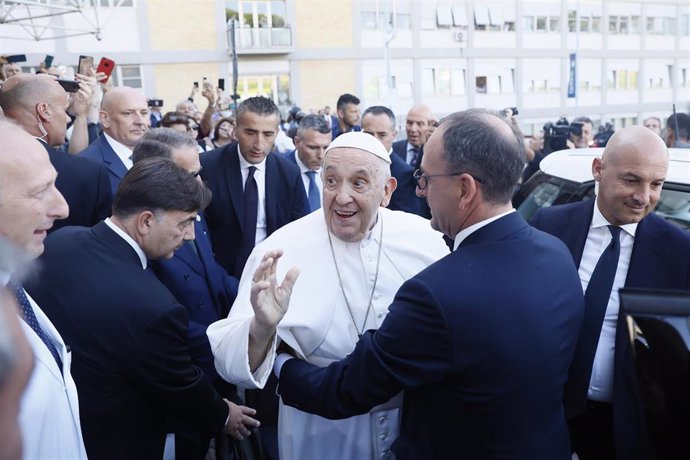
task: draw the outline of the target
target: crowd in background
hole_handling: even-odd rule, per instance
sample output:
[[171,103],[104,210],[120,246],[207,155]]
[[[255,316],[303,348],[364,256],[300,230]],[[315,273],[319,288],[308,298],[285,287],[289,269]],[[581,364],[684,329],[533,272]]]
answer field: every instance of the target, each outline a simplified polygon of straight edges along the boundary
[[[515,109],[466,111],[443,119],[422,102],[409,108],[400,134],[395,116],[388,106],[363,107],[358,96],[344,92],[333,105],[306,113],[295,105],[284,115],[268,97],[251,97],[234,104],[225,91],[206,81],[182,94],[173,111],[162,113],[162,102],[126,86],[117,87],[93,68],[76,75],[77,85],[66,91],[52,67],[40,67],[39,75],[25,74],[17,64],[5,63],[0,74],[1,146],[0,234],[41,260],[44,278],[16,276],[17,259],[1,246],[0,282],[17,296],[0,304],[17,303],[35,356],[33,380],[10,393],[0,384],[4,397],[23,402],[18,411],[27,458],[76,458],[139,455],[156,459],[172,448],[179,458],[204,458],[211,443],[219,458],[242,458],[250,450],[265,458],[278,458],[278,450],[298,457],[311,448],[280,424],[276,382],[266,364],[277,352],[267,340],[254,360],[255,337],[273,337],[278,323],[262,335],[257,331],[271,322],[233,324],[242,342],[229,348],[242,350],[233,370],[217,350],[230,346],[206,330],[233,313],[235,299],[247,312],[266,301],[256,290],[275,288],[275,263],[282,253],[263,258],[254,248],[275,250],[264,242],[280,241],[291,228],[296,241],[313,233],[330,211],[336,216],[320,231],[322,247],[317,262],[342,260],[342,270],[374,284],[356,295],[346,292],[347,280],[335,262],[336,293],[346,305],[365,354],[385,359],[392,329],[375,336],[364,333],[372,304],[391,301],[405,280],[454,251],[462,251],[474,263],[502,270],[500,242],[485,259],[465,248],[460,236],[470,222],[487,226],[511,214],[510,194],[539,169],[539,161],[560,148],[606,147],[611,139],[609,166],[633,140],[649,148],[652,187],[657,193],[667,160],[664,147],[690,147],[690,115],[680,112],[614,133],[610,125],[597,126],[587,115],[551,123],[532,136],[522,136]],[[575,265],[559,272],[571,254],[555,239],[533,234],[513,215],[510,230],[523,236],[506,250],[515,251],[515,277],[533,276],[538,266],[516,246],[537,245],[549,255],[553,273],[561,273],[563,317],[552,315],[568,327],[562,342],[568,358],[552,356],[564,381],[577,340],[582,299]],[[523,436],[505,434],[507,451],[471,450],[472,436],[463,436],[465,456],[570,453],[562,406],[543,410],[560,420],[528,420]],[[322,350],[324,363],[345,358],[356,344],[339,348],[321,340],[336,326],[317,324],[313,335],[300,336],[300,323],[280,337],[296,350]],[[408,375],[377,375],[380,386],[405,391],[409,386],[390,383],[399,378],[413,388],[418,379],[442,392],[449,388],[417,377],[420,373],[453,380],[456,371],[428,362]],[[452,441],[421,430],[441,444],[428,445],[408,429],[404,417],[400,435],[410,453],[452,452]],[[441,337],[455,326],[396,316],[402,325],[414,324]],[[434,201],[431,182],[458,175],[458,186]],[[379,271],[365,272],[374,259],[392,261],[390,272],[381,274],[385,300],[378,300]],[[315,406],[314,411],[351,416],[369,411],[374,403],[355,401],[351,412]],[[385,230],[376,215],[396,224],[394,230],[414,233],[385,236],[400,246],[382,250]],[[585,459],[600,453],[586,428],[578,428]],[[364,321],[360,330],[347,297],[362,297]],[[417,301],[430,302],[433,281],[415,276],[412,285],[427,290]],[[673,231],[668,236],[681,256],[689,251],[688,238]],[[412,255],[405,245],[435,240],[434,250]],[[288,379],[299,372],[294,365],[286,365],[286,397],[299,409]],[[427,416],[425,396],[414,395],[413,412]],[[391,443],[382,443],[366,453],[383,458],[390,453]],[[470,169],[448,168],[446,154],[455,145],[458,164]],[[560,238],[547,211],[539,227]],[[503,287],[476,291],[498,303]],[[651,210],[648,201],[640,218],[609,223],[618,228],[643,219]],[[587,283],[599,255],[589,247]],[[358,190],[381,179],[380,195]],[[368,176],[360,171],[371,162],[385,173]],[[310,274],[316,283],[328,281],[317,265]],[[456,415],[469,434],[483,429]],[[466,266],[449,265],[446,274],[461,269],[468,280],[473,276]],[[558,403],[563,381],[547,386]],[[244,376],[247,390],[237,392],[235,374]],[[314,421],[295,418],[297,424],[309,433]],[[598,417],[592,426],[610,425],[610,406],[603,420]],[[430,257],[407,274],[404,264]],[[29,416],[57,422],[53,431]],[[536,412],[539,398],[522,387]],[[406,217],[390,217],[378,209],[384,206]],[[633,236],[622,240],[629,261]],[[367,418],[365,434],[384,441],[389,434],[372,435]],[[614,442],[612,433],[603,443],[607,456]],[[342,194],[350,193],[354,204],[341,206]],[[349,251],[361,251],[364,256],[348,263]],[[16,187],[28,196],[9,202]],[[440,353],[456,345],[444,342],[432,351]],[[350,219],[371,219],[353,230]],[[547,427],[555,426],[553,437],[540,438]],[[359,458],[357,453],[341,451],[339,458]],[[5,336],[20,337],[10,322]],[[380,312],[373,329],[381,325],[387,312]],[[688,289],[669,276],[671,287]],[[610,239],[607,231],[598,236],[597,243]],[[468,208],[453,210],[454,199]],[[434,308],[447,312],[442,298]],[[490,161],[495,149],[502,161]],[[547,303],[546,293],[536,303]]]

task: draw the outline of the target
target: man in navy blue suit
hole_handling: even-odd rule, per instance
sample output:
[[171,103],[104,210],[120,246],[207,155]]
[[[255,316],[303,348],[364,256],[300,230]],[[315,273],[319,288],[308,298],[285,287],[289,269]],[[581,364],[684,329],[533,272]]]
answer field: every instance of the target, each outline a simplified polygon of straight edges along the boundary
[[[228,275],[214,259],[205,220],[201,211],[194,223],[195,238],[183,244],[170,259],[151,260],[151,266],[158,278],[187,310],[189,319],[188,328],[189,351],[193,361],[203,372],[206,378],[222,396],[238,402],[235,387],[222,380],[216,372],[206,330],[209,324],[226,317],[237,294],[238,280]],[[201,180],[199,175],[201,168],[196,141],[186,134],[170,128],[157,128],[149,131],[134,147],[132,158],[134,165],[146,158],[168,158]],[[212,433],[194,433],[192,426],[176,430],[175,446],[177,458],[204,458]]]
[[414,169],[418,168],[421,163],[424,145],[433,129],[432,124],[437,123],[430,108],[424,104],[416,104],[408,112],[406,116],[406,139],[394,143],[392,147],[395,154]]
[[119,184],[132,165],[131,154],[135,143],[149,130],[150,116],[146,97],[141,91],[127,87],[117,87],[111,89],[105,94],[101,103],[100,118],[100,123],[103,129],[103,134],[84,150],[79,155],[104,165],[108,170],[112,193],[114,197]]
[[[293,163],[278,155],[270,155],[279,129],[280,114],[277,107],[269,98],[253,97],[242,102],[236,112],[236,132],[238,142],[204,153],[201,162],[203,167],[202,176],[213,193],[213,199],[206,211],[214,252],[219,263],[232,275],[240,278],[246,260],[254,246],[280,227],[309,213],[309,207],[299,168]],[[245,189],[249,181],[258,195],[254,200],[255,210],[247,209]],[[251,169],[253,180],[249,179]]]
[[397,180],[397,186],[391,198],[388,208],[392,210],[398,210],[413,213],[426,218],[430,218],[429,210],[425,200],[416,195],[416,183],[413,177],[414,169],[391,150],[396,133],[394,113],[388,108],[383,106],[373,106],[366,109],[362,116],[362,130],[376,137],[384,146],[389,153],[391,160],[391,175]]
[[[510,199],[525,162],[521,136],[497,114],[481,110],[470,110],[449,116],[430,138],[417,180],[420,195],[426,198],[432,211],[431,226],[455,240],[454,252],[428,267],[401,286],[380,329],[364,333],[349,357],[322,368],[283,355],[276,360],[282,401],[301,410],[330,418],[342,418],[364,413],[402,391],[403,401],[400,435],[391,448],[397,458],[570,458],[570,445],[561,395],[583,317],[583,298],[577,273],[567,248],[558,239],[530,227],[512,207]],[[269,337],[287,308],[296,273],[292,272],[278,287],[274,267],[280,251],[269,252],[254,276],[252,295],[256,327],[249,340],[250,361],[265,354],[260,338]]]
[[658,202],[668,166],[668,152],[661,137],[642,126],[634,126],[617,131],[610,139],[601,157],[593,160],[592,171],[598,186],[597,199],[542,209],[532,219],[531,224],[558,237],[567,245],[578,268],[583,290],[587,293],[602,255],[615,239],[619,248],[619,258],[611,274],[610,287],[598,310],[592,301],[586,305],[585,320],[564,397],[574,449],[580,459],[599,458],[652,458],[648,435],[645,428],[627,332],[619,313],[618,289],[622,286],[667,289],[690,289],[690,235],[651,212]]
[[46,75],[21,74],[6,80],[0,92],[0,104],[6,117],[13,119],[28,133],[37,138],[48,152],[51,163],[57,172],[56,186],[69,205],[69,217],[57,221],[50,231],[66,226],[92,226],[109,216],[111,211],[112,197],[106,169],[102,166],[85,159],[69,154],[58,148],[65,143],[65,134],[69,118],[66,111],[70,103],[67,93],[53,78]]
[[300,169],[302,179],[309,204],[310,212],[320,208],[323,185],[321,178],[321,167],[326,149],[331,142],[332,138],[331,130],[322,116],[316,115],[306,115],[299,123],[294,141],[296,147],[293,151],[286,153],[284,157],[297,165]]
[[[206,210],[206,215],[216,260],[233,276],[240,278],[247,259],[255,245],[284,225],[309,213],[309,207],[299,167],[281,156],[271,154],[279,129],[280,113],[273,101],[264,97],[252,97],[242,102],[236,112],[236,134],[239,141],[205,153],[202,158],[202,176],[213,193],[213,200]],[[275,381],[269,383],[258,396],[250,392],[246,393],[248,404],[254,405],[261,420],[262,440],[270,458],[277,458],[277,421],[278,403],[275,393]]]

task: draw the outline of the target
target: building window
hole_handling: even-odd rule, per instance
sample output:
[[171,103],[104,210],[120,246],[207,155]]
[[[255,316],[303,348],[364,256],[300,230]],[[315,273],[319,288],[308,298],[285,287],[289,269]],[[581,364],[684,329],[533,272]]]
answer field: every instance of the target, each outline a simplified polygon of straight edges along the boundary
[[532,16],[526,16],[524,17],[523,18],[523,30],[528,31],[534,31],[534,17]]
[[547,17],[543,16],[537,16],[536,19],[536,30],[541,32],[541,31],[545,32],[547,29]]
[[450,28],[453,22],[451,6],[438,6],[436,10],[436,18],[437,24],[439,28]]
[[141,74],[141,67],[138,65],[119,65],[115,67],[116,81],[112,82],[115,86],[126,86],[139,89],[143,88],[143,82]]
[[476,93],[481,94],[486,94],[487,92],[487,77],[485,76],[480,76],[476,77],[475,82]]
[[612,34],[616,34],[618,33],[618,29],[617,25],[618,21],[618,17],[616,16],[610,16],[609,19],[609,33]]
[[424,96],[435,97],[459,96],[465,94],[465,69],[449,68],[427,68],[422,70],[422,91]]
[[568,15],[568,28],[569,32],[576,32],[577,20],[577,15],[576,11],[572,10],[569,10]]
[[639,34],[640,32],[640,17],[638,16],[631,16],[630,21],[630,33],[635,34]]
[[592,18],[591,27],[591,32],[596,33],[601,33],[601,17],[597,16],[593,16]]
[[560,18],[556,17],[550,17],[549,20],[549,31],[554,32],[560,32]]
[[363,11],[361,14],[361,24],[363,29],[371,30],[375,30],[377,27],[377,17],[376,12]]
[[[134,7],[134,1],[132,0],[98,0],[101,7]],[[48,3],[46,2],[41,2],[44,3]]]

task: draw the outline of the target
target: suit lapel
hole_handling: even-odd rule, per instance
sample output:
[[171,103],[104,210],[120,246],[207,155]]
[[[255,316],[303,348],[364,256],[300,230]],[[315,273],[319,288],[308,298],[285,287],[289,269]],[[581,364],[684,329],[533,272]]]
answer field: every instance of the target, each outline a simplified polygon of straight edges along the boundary
[[225,180],[227,193],[230,197],[240,228],[243,226],[244,212],[243,199],[244,195],[243,190],[243,184],[237,144],[236,142],[225,148],[222,154],[222,159],[224,166],[222,174]]
[[646,287],[654,287],[659,285],[658,278],[663,275],[665,267],[662,267],[663,261],[667,258],[670,248],[666,245],[658,243],[665,240],[666,230],[659,223],[656,216],[650,214],[639,223],[637,228],[629,267],[626,279],[625,286]]
[[277,214],[277,189],[279,181],[277,167],[277,159],[271,154],[269,154],[266,159],[265,165],[266,169],[265,174],[265,204],[266,222],[267,234],[270,235],[275,229],[275,222]]
[[103,156],[104,162],[108,170],[121,179],[122,179],[127,172],[127,169],[108,142],[104,135],[99,138],[101,142],[100,148]]
[[593,211],[594,200],[590,200],[572,207],[568,212],[566,220],[560,224],[557,234],[570,250],[576,266],[579,267],[581,260],[588,233],[588,229],[591,223]]
[[186,264],[193,270],[202,276],[205,275],[203,266],[199,256],[198,257],[191,245],[195,243],[194,241],[185,242],[174,254],[174,257],[182,261]]

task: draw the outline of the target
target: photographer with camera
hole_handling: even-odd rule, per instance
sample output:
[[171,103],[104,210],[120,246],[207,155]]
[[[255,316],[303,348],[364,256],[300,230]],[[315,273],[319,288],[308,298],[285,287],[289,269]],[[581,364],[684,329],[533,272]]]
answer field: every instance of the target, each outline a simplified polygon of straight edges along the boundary
[[574,119],[570,124],[565,117],[560,118],[556,123],[549,122],[544,125],[543,132],[543,147],[539,150],[535,151],[534,159],[529,162],[523,172],[522,183],[526,182],[535,172],[539,170],[539,164],[543,158],[555,151],[579,148],[587,148],[593,144],[593,123],[591,119],[585,116],[581,116]]

